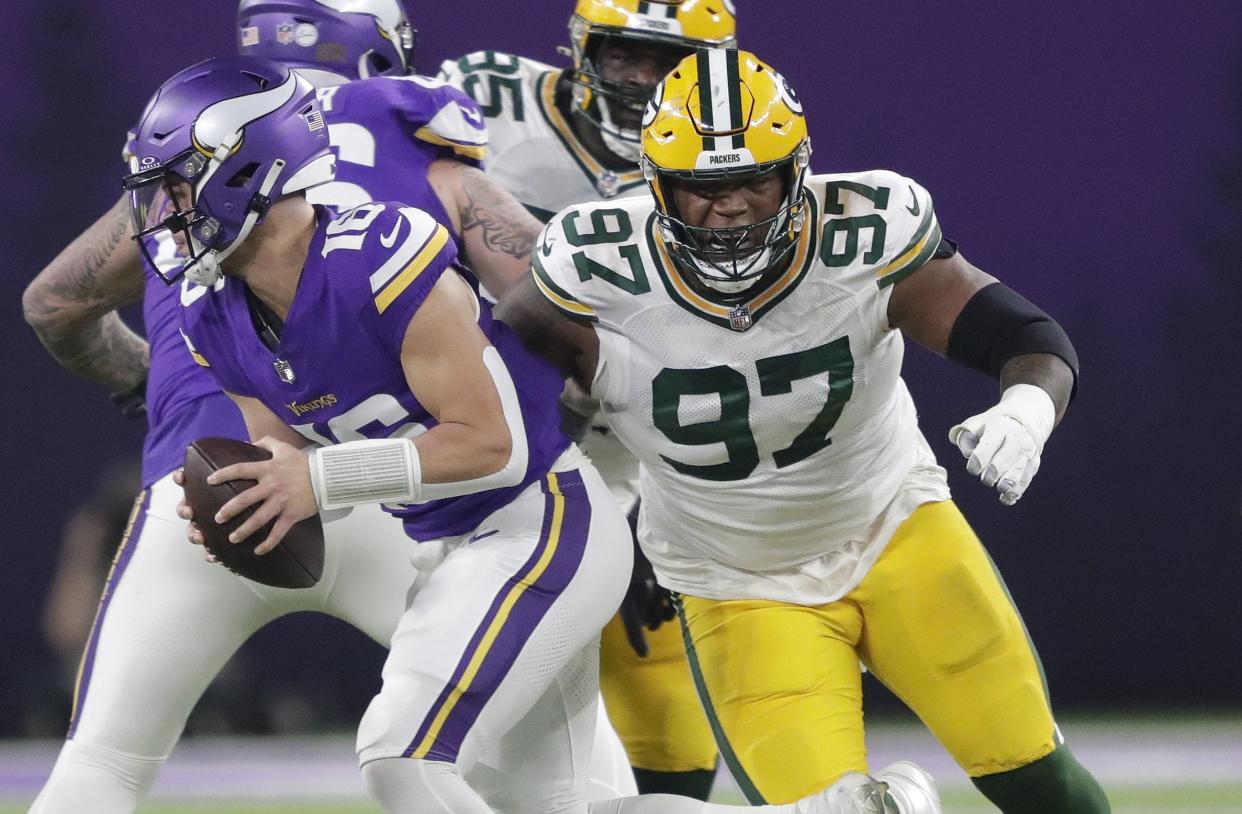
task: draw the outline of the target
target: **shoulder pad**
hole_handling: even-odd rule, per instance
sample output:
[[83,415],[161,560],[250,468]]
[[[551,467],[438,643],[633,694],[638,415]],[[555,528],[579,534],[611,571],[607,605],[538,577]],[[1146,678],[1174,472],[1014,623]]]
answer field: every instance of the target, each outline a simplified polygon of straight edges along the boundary
[[376,202],[363,205],[342,213],[325,227],[325,239],[320,253],[325,259],[339,250],[349,250],[344,256],[360,262],[369,286],[367,294],[377,311],[382,314],[423,276],[432,279],[456,260],[457,249],[446,228],[425,211],[396,202]]
[[550,220],[536,241],[532,254],[533,273],[539,290],[561,311],[574,318],[596,320],[601,309],[649,292],[651,288],[648,254],[642,246],[654,205],[647,196],[569,206]]
[[494,51],[477,51],[442,63],[439,76],[465,93],[476,102],[486,118],[495,119],[506,115],[516,121],[523,121],[528,108],[536,102],[539,78],[557,69],[531,59]]
[[[482,115],[474,101],[459,89],[438,78],[410,75],[397,77],[381,76],[353,83],[369,108],[383,107],[390,110],[411,128],[415,137],[438,147],[447,148],[455,157],[478,163],[486,156],[487,134]],[[372,101],[367,96],[381,97]]]
[[813,176],[808,183],[811,193],[822,197],[823,205],[820,259],[830,268],[852,268],[862,271],[880,287],[892,285],[919,268],[932,257],[940,241],[940,228],[934,212],[931,196],[920,184],[888,169],[856,173]]

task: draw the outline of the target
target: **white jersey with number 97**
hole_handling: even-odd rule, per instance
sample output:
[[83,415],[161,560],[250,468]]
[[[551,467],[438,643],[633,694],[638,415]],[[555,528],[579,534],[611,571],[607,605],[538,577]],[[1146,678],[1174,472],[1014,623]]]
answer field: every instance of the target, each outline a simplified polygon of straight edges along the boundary
[[536,283],[551,302],[570,316],[593,321],[601,346],[594,391],[617,435],[642,461],[640,539],[663,584],[674,590],[711,599],[754,598],[812,604],[834,601],[859,583],[895,529],[919,503],[948,498],[946,478],[918,429],[914,406],[900,375],[904,340],[887,325],[886,310],[891,286],[930,259],[941,237],[928,193],[914,182],[887,170],[815,177],[808,180],[808,221],[786,274],[738,309],[709,302],[692,291],[673,268],[648,196],[570,207],[551,220],[534,251]]

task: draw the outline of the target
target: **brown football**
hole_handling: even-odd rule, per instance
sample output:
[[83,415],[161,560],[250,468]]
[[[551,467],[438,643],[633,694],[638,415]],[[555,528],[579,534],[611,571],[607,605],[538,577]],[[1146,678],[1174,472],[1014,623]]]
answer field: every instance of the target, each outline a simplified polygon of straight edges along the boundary
[[184,473],[185,500],[193,511],[195,523],[202,532],[206,547],[219,562],[238,575],[263,584],[285,588],[307,588],[315,585],[322,575],[325,549],[322,525],[317,514],[294,525],[275,548],[261,556],[254,554],[254,548],[265,539],[272,527],[272,522],[236,545],[227,538],[252,512],[249,508],[227,523],[217,524],[213,519],[217,511],[234,496],[256,484],[251,480],[236,480],[212,486],[206,482],[207,476],[216,470],[235,463],[260,461],[272,457],[267,450],[235,439],[209,437],[196,440],[186,449]]

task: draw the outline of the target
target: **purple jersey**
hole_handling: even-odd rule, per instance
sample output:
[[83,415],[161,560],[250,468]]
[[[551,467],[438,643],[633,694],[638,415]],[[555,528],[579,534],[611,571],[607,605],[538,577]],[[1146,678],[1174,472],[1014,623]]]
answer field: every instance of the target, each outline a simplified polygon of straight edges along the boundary
[[[334,219],[331,211],[318,206],[316,231],[275,353],[262,341],[252,319],[243,282],[226,278],[182,310],[182,323],[194,358],[209,371],[224,390],[259,400],[301,434],[319,443],[337,443],[365,438],[415,437],[438,423],[410,391],[400,361],[400,350],[409,322],[440,275],[452,271],[457,252],[446,228],[423,211],[392,202],[365,204]],[[543,476],[569,443],[560,430],[557,402],[563,381],[555,370],[531,354],[505,325],[493,320],[487,303],[480,303],[479,325],[503,359],[516,386],[527,437],[530,462],[521,485],[422,504],[391,507],[415,540],[463,534],[476,526],[483,517],[512,500],[528,484]]]
[[[449,220],[426,178],[427,167],[437,158],[450,157],[477,164],[486,146],[486,136],[477,107],[466,95],[435,80],[418,77],[380,77],[319,90],[333,148],[338,156],[336,181],[308,191],[308,198],[343,209],[378,198],[400,199],[429,212],[439,222],[449,226]],[[196,438],[210,436],[248,438],[240,414],[209,374],[192,360],[179,333],[179,309],[206,292],[184,280],[178,287],[168,287],[148,268],[143,311],[151,358],[146,395],[149,427],[144,444],[143,483],[146,487],[182,464],[186,447]]]
[[462,92],[437,80],[417,76],[391,77],[382,76],[321,89],[316,93],[328,124],[330,143],[337,156],[336,180],[307,191],[308,201],[332,206],[340,212],[371,201],[398,200],[426,211],[441,223],[448,225],[449,219],[426,177],[428,166],[437,158],[452,158],[478,166],[486,148],[487,139],[482,116],[476,104]]

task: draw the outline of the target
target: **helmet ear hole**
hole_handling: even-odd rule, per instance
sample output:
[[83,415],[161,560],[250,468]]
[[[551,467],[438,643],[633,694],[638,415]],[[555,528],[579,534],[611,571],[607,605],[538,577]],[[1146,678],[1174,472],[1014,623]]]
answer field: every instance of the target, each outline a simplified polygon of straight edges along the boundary
[[367,56],[367,60],[370,76],[374,76],[383,75],[393,68],[393,64],[388,58],[381,54],[373,51]]
[[228,188],[241,188],[246,186],[253,178],[260,168],[258,162],[250,162],[229,178],[225,185]]

